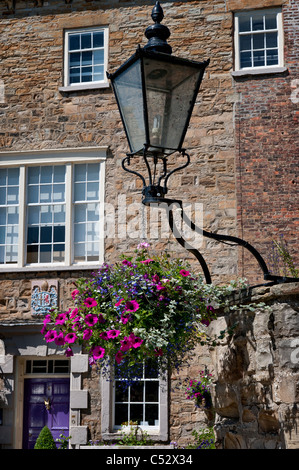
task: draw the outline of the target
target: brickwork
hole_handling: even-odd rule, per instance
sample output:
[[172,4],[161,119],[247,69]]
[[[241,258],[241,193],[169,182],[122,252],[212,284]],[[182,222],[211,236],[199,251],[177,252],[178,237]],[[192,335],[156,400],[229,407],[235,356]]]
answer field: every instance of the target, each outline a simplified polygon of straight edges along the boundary
[[[238,199],[238,224],[240,236],[252,243],[256,246],[272,268],[270,256],[272,240],[280,240],[281,235],[288,244],[290,252],[297,266],[299,262],[298,253],[298,210],[299,204],[298,181],[298,159],[299,155],[298,124],[299,108],[294,89],[299,76],[298,61],[298,26],[296,31],[295,23],[299,18],[298,2],[290,1],[283,5],[283,17],[285,37],[285,64],[288,71],[279,75],[249,76],[235,79],[235,88],[240,97],[235,114],[237,199]],[[256,262],[244,253],[244,258],[240,258],[241,273],[254,283],[263,280],[253,275],[256,270]]]

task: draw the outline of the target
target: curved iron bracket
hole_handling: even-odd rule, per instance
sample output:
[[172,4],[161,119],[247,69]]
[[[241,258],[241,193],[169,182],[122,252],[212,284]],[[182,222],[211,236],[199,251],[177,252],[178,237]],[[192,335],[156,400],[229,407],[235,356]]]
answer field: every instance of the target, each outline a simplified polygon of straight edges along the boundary
[[256,259],[264,275],[264,279],[271,282],[262,285],[272,285],[282,283],[299,282],[299,278],[287,277],[283,276],[273,275],[269,272],[266,262],[258,251],[248,242],[238,237],[209,232],[198,227],[187,217],[183,210],[183,206],[182,201],[178,200],[165,199],[160,203],[166,203],[167,207],[169,225],[176,239],[184,248],[195,256],[200,263],[207,283],[209,284],[212,282],[210,273],[207,264],[202,255],[198,250],[193,248],[186,242],[178,231],[174,223],[173,216],[173,211],[171,207],[174,203],[178,205],[181,213],[181,217],[184,223],[193,231],[205,237],[233,246],[240,246],[248,250]]

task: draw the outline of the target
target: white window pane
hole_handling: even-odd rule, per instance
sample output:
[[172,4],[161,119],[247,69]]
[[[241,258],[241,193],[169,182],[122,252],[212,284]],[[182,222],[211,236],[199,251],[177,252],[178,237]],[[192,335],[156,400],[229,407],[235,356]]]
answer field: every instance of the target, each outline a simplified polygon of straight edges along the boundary
[[86,181],[86,164],[79,164],[75,165],[75,176],[74,178],[75,182],[79,182]]
[[275,13],[272,14],[268,13],[265,16],[265,28],[268,29],[276,29],[277,27],[277,14]]
[[81,63],[81,53],[79,52],[72,52],[74,53],[70,53],[69,59],[70,63],[70,67],[80,67]]
[[85,204],[75,205],[75,223],[82,222],[86,221],[86,206]]
[[94,48],[99,47],[103,47],[104,45],[104,33],[102,32],[94,32],[93,35],[93,46]]
[[12,186],[7,188],[7,204],[18,204],[19,200],[19,188],[17,187]]
[[52,222],[52,210],[51,206],[41,206],[40,211],[40,223],[43,224],[51,224]]
[[29,186],[28,189],[27,198],[28,196],[28,203],[38,203],[39,201],[39,187],[34,185],[35,186]]
[[53,187],[53,202],[64,202],[65,198],[65,185],[63,184],[54,184]]
[[91,48],[91,33],[83,33],[85,34],[81,34],[81,49]]
[[33,206],[35,207],[29,207],[28,210],[28,223],[31,225],[40,223],[39,222],[39,217],[40,209],[41,208]]
[[74,196],[75,201],[82,201],[86,200],[86,184],[84,183],[75,183],[75,187]]
[[269,48],[276,48],[278,46],[277,42],[278,38],[277,37],[277,33],[267,33],[266,36],[266,47]]
[[50,203],[52,200],[52,185],[44,185],[40,187],[40,202],[42,203],[46,203],[44,202]]
[[69,36],[69,50],[75,50],[80,49],[80,35],[78,34],[72,34],[70,35]]
[[253,36],[253,49],[263,49],[265,45],[264,40],[264,34],[256,34],[254,35]]
[[98,182],[94,183],[93,182],[89,182],[88,184],[87,182],[87,200],[98,200],[99,198],[99,184]]
[[91,256],[94,257],[98,256],[99,252],[98,245],[97,243],[87,243],[86,246],[86,252],[88,257],[90,258]]
[[88,204],[87,207],[87,220],[91,222],[92,221],[98,221],[99,219],[99,209],[100,205],[98,204]]
[[74,238],[76,243],[79,242],[84,242],[85,240],[85,236],[86,228],[85,224],[78,224],[76,225],[75,226],[75,231]]
[[6,169],[0,169],[0,184],[1,186],[5,186],[6,185],[7,171]]
[[8,169],[8,185],[17,186],[18,186],[19,182],[19,169],[17,168],[10,168],[12,169]]
[[6,214],[7,209],[5,208],[0,208],[0,225],[6,225]]
[[240,17],[239,20],[239,31],[242,32],[250,31],[251,29],[251,25],[250,18],[249,16],[247,17]]
[[52,166],[41,166],[40,169],[40,183],[50,183],[52,182],[53,168]]
[[104,49],[99,49],[101,50],[95,50],[94,53],[94,64],[96,65],[103,64],[104,62]]
[[28,184],[37,184],[39,183],[39,179],[40,167],[29,167],[28,170]]
[[87,226],[87,241],[92,241],[99,240],[99,227],[98,223],[88,223]]
[[[82,63],[81,61],[82,66],[91,66],[92,64],[92,52],[90,51],[85,51],[87,52],[82,52]],[[91,73],[91,70],[90,71]]]
[[4,246],[0,246],[0,263],[3,264],[5,259],[5,248]]
[[54,183],[60,183],[65,181],[65,166],[63,165],[59,166],[55,166],[54,169],[54,177],[53,179]]
[[0,187],[0,203],[1,205],[5,205],[6,203],[6,187]]
[[85,260],[85,245],[84,243],[82,244],[75,244],[74,251],[74,253],[75,261],[84,260]]
[[99,164],[88,164],[87,169],[87,181],[99,181]]
[[6,227],[4,226],[0,226],[0,244],[5,244],[6,236]]
[[264,24],[263,15],[252,16],[252,29],[253,31],[262,30],[264,29]]
[[65,221],[65,206],[63,205],[56,205],[55,204],[53,213],[54,215],[54,223],[64,223]]
[[19,209],[18,207],[8,207],[7,212],[7,223],[10,224],[14,225],[15,223],[17,226],[19,219],[18,213]]

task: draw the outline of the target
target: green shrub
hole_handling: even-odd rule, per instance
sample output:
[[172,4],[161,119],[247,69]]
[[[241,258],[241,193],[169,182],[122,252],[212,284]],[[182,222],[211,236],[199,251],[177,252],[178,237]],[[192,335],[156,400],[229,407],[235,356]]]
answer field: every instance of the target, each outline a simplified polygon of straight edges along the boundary
[[47,426],[44,426],[41,431],[37,439],[35,444],[34,449],[57,449],[54,439],[51,432]]

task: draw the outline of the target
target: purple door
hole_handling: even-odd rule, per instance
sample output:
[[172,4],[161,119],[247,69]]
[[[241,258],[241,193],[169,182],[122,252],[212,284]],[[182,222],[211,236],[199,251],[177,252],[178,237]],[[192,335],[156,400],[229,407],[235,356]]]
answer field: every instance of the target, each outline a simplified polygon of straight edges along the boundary
[[44,426],[48,426],[55,440],[59,437],[60,434],[69,435],[69,405],[70,383],[68,378],[34,378],[34,379],[24,379],[24,416],[23,439],[23,449],[33,449],[37,438],[41,430]]

